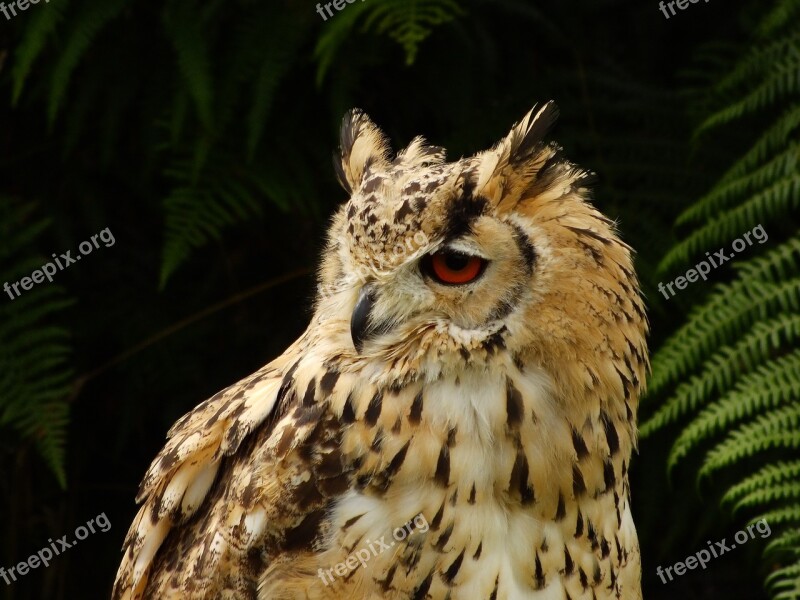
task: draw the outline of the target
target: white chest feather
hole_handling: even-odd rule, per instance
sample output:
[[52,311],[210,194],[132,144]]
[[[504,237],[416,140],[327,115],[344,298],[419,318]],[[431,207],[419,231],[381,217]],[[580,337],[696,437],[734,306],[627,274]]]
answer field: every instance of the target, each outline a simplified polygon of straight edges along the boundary
[[[387,580],[398,590],[431,578],[428,593],[434,598],[445,597],[447,589],[458,589],[458,598],[490,598],[497,587],[496,600],[543,600],[563,597],[563,588],[543,578],[533,581],[549,564],[548,546],[564,548],[567,530],[550,520],[557,510],[561,488],[571,480],[570,461],[572,450],[569,430],[550,394],[547,380],[540,375],[513,379],[485,373],[471,373],[454,380],[443,380],[425,387],[420,422],[409,437],[403,463],[381,496],[353,490],[338,503],[335,520],[342,534],[334,543],[353,552],[371,556],[357,567],[373,580]],[[564,562],[562,551],[556,560]]]

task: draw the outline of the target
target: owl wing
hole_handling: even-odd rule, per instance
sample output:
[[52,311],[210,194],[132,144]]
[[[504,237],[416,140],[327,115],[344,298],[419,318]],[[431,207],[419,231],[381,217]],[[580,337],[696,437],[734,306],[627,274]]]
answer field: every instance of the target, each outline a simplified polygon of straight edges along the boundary
[[[343,471],[337,440],[339,425],[324,409],[339,374],[331,370],[320,374],[321,362],[306,352],[301,338],[283,355],[250,376],[216,394],[176,422],[168,434],[168,442],[147,471],[136,500],[142,504],[123,545],[124,556],[115,581],[112,599],[221,597],[223,592],[254,598],[259,573],[268,557],[252,548],[308,547],[318,531],[327,499],[349,488],[348,474]],[[313,437],[313,451],[297,451]]]

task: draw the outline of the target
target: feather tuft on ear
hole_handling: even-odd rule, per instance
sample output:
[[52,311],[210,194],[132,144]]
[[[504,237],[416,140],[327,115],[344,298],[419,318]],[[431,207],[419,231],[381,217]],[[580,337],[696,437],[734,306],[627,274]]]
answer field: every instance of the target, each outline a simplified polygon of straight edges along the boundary
[[346,192],[352,194],[361,184],[366,173],[372,165],[387,166],[390,149],[390,144],[387,137],[361,109],[352,109],[344,116],[340,132],[340,152],[338,156],[334,156],[334,166],[337,178]]
[[504,142],[508,145],[508,163],[513,166],[518,165],[527,161],[540,151],[545,137],[559,116],[559,110],[554,101],[548,101],[539,110],[535,107],[528,112],[519,123],[514,126]]
[[514,125],[509,133],[489,151],[477,155],[480,162],[477,179],[477,189],[499,209],[515,206],[523,196],[540,191],[552,183],[555,175],[565,169],[569,171],[569,164],[560,157],[560,149],[557,145],[545,143],[545,137],[557,119],[559,112],[556,105],[552,100],[539,107],[534,107],[520,121]]

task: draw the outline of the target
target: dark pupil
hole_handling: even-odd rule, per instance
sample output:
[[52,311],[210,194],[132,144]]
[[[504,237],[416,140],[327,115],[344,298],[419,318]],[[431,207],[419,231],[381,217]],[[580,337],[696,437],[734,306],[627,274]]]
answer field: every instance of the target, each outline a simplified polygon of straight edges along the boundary
[[468,264],[470,257],[463,254],[453,253],[447,253],[444,258],[446,266],[453,271],[459,271],[464,269]]

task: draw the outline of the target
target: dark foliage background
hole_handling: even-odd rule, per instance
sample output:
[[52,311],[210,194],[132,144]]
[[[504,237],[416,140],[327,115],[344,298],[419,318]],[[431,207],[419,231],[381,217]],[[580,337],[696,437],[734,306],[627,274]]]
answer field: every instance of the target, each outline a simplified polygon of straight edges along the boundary
[[[335,182],[330,158],[345,109],[361,106],[389,133],[398,148],[419,132],[457,157],[491,145],[536,102],[555,98],[563,115],[553,134],[574,161],[597,172],[596,205],[619,223],[624,237],[638,252],[637,265],[648,301],[655,349],[678,331],[692,308],[705,302],[713,284],[696,284],[667,302],[655,287],[762,221],[775,241],[797,236],[797,184],[730,235],[708,235],[704,244],[659,269],[659,263],[694,230],[688,219],[672,226],[770,126],[772,115],[798,107],[798,1],[696,3],[667,21],[654,0],[574,0],[540,3],[517,0],[371,0],[354,3],[324,22],[310,0],[228,1],[52,0],[0,21],[0,283],[16,280],[107,227],[116,240],[14,301],[0,294],[0,564],[9,567],[103,511],[113,525],[108,533],[96,534],[8,587],[0,580],[0,599],[108,597],[141,477],[172,423],[200,401],[278,355],[306,326],[313,289],[313,274],[328,216],[345,197]],[[736,531],[748,520],[720,504],[721,489],[699,482],[690,466],[667,472],[667,457],[680,430],[674,424],[643,440],[632,471],[634,506],[642,547],[646,598],[765,598],[764,577],[792,560],[763,556],[760,539],[664,586],[654,572]],[[743,106],[722,125],[744,116],[742,124],[698,133],[705,120],[761,89],[765,98]],[[800,490],[789,480],[784,525],[800,522]],[[759,184],[797,175],[796,144],[781,172],[763,171]],[[800,456],[800,441],[790,435],[770,458],[777,463]],[[781,126],[782,138],[759,159],[767,162],[794,138],[799,120]],[[797,345],[797,331],[765,352],[764,361],[777,359]],[[797,315],[798,296],[792,289],[780,304],[781,318]],[[731,202],[701,215],[700,223],[722,222]],[[797,371],[787,382],[789,411],[798,398]],[[796,75],[787,82],[770,80],[776,63]],[[669,394],[647,400],[644,414],[653,414]],[[724,269],[712,275],[718,284],[734,277]],[[727,86],[718,84],[738,68],[741,76]],[[688,367],[674,376],[677,382],[689,379]],[[765,51],[743,67],[743,57]]]

